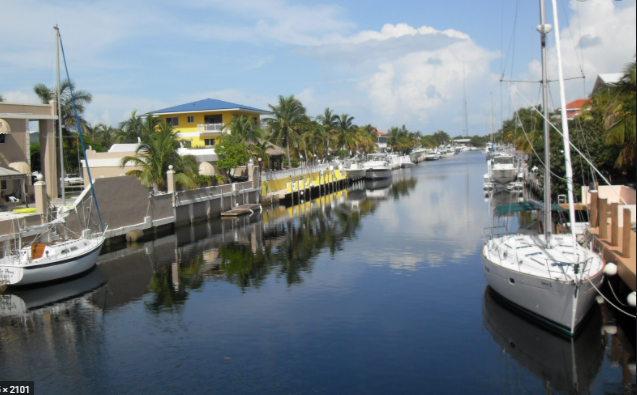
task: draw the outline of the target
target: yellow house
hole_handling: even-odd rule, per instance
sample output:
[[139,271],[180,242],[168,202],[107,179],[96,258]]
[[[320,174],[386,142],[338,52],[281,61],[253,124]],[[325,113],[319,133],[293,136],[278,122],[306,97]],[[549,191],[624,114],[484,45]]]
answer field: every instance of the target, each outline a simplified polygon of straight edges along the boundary
[[223,133],[222,128],[230,122],[233,116],[244,116],[252,118],[258,126],[260,124],[262,115],[269,114],[270,112],[238,104],[212,99],[207,99],[199,101],[180,105],[148,113],[165,121],[173,127],[179,140],[187,140],[191,141],[192,147],[204,147],[213,148],[215,144],[215,140]]

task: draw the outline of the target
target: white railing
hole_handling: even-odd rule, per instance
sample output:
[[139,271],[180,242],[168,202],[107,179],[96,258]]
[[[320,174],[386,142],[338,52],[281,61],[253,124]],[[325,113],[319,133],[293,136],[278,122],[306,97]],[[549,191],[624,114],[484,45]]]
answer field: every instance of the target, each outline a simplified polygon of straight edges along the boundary
[[311,166],[300,168],[268,172],[262,172],[261,177],[262,181],[271,181],[293,177],[295,177],[326,170],[329,168],[330,164],[323,164],[321,165]]
[[221,132],[223,129],[225,125],[224,123],[217,123],[213,124],[201,124],[197,125],[197,131],[199,132],[210,131]]

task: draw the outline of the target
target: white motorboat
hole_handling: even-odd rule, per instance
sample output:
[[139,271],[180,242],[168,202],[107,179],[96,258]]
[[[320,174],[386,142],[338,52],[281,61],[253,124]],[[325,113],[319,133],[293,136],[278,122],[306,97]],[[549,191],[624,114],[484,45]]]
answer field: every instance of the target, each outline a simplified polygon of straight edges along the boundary
[[514,157],[512,155],[504,154],[499,154],[489,161],[489,172],[491,181],[498,184],[505,185],[510,183],[516,180],[519,171],[515,165]]
[[426,160],[426,150],[421,148],[413,151],[410,155],[411,157],[413,162],[417,164]]
[[[569,336],[574,336],[594,302],[597,292],[604,279],[604,262],[596,253],[578,244],[573,232],[575,219],[573,197],[572,172],[564,90],[564,83],[561,62],[559,27],[555,27],[556,34],[564,142],[565,161],[570,221],[570,234],[553,235],[553,229],[550,172],[545,172],[543,235],[521,234],[512,235],[500,234],[501,227],[487,229],[483,239],[484,243],[481,253],[484,274],[491,288],[521,311],[537,320]],[[545,151],[550,153],[548,91],[548,82],[546,62],[546,36],[553,28],[546,24],[544,0],[540,0],[541,4],[541,22],[537,29],[541,33],[542,45],[542,68]],[[545,165],[550,169],[550,155],[545,155]],[[554,22],[558,23],[557,9],[554,9]]]
[[441,159],[441,156],[439,152],[435,150],[428,150],[426,153],[425,161],[436,161]]
[[416,164],[409,155],[405,155],[401,157],[400,158],[400,162],[401,166],[403,169],[408,168],[412,168],[416,166]]
[[363,167],[366,171],[365,178],[370,180],[390,178],[392,175],[392,171],[388,159],[387,154],[377,153],[367,155],[367,161],[363,163]]
[[365,177],[367,170],[359,163],[352,163],[347,166],[342,170],[345,172],[348,179],[355,180],[365,178]]

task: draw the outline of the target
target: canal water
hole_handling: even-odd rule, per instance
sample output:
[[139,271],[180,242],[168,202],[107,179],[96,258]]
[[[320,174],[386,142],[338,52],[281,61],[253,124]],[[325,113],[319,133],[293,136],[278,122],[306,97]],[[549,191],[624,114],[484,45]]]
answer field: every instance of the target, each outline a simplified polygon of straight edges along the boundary
[[[479,261],[482,229],[493,225],[492,206],[519,198],[509,195],[485,197],[481,186],[486,167],[484,155],[472,152],[395,173],[391,182],[357,183],[352,188],[293,207],[265,207],[263,213],[236,220],[218,220],[189,227],[122,249],[103,252],[97,269],[78,279],[41,288],[9,290],[0,299],[0,380],[33,380],[38,394],[187,394],[635,394],[635,321],[624,322],[610,311],[596,306],[579,338],[566,340],[530,323],[503,305],[488,289]],[[525,220],[524,215],[497,220],[513,229]]]

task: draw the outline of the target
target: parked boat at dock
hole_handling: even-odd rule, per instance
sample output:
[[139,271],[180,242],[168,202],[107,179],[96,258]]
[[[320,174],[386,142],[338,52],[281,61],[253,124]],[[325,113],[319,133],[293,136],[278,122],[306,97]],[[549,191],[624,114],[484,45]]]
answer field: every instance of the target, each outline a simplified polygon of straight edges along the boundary
[[392,175],[392,170],[391,170],[388,156],[385,154],[377,153],[367,155],[367,161],[363,163],[363,167],[366,171],[365,178],[369,180],[390,178]]
[[[485,229],[483,236],[482,261],[484,274],[491,288],[530,317],[569,336],[574,336],[593,304],[604,278],[604,263],[596,253],[578,244],[574,232],[574,209],[572,187],[572,172],[563,79],[558,35],[557,44],[564,141],[566,176],[569,193],[568,197],[570,222],[569,234],[553,235],[553,228],[550,172],[545,172],[543,212],[543,235],[507,234],[506,228],[496,227]],[[544,0],[540,0],[541,20],[537,30],[541,33],[542,47],[542,68],[545,151],[550,153],[548,94],[548,82],[546,62],[546,36],[553,28],[546,24]],[[501,154],[494,158],[494,163],[501,163],[498,159],[507,158],[504,164],[512,168],[513,157]],[[558,23],[558,10],[554,9],[554,21]],[[546,166],[550,168],[550,158],[546,158]],[[556,36],[560,32],[556,25]],[[490,163],[490,174],[493,170]]]
[[515,165],[515,161],[513,155],[503,154],[499,154],[489,161],[489,173],[490,181],[497,184],[505,185],[515,181],[519,171]]

